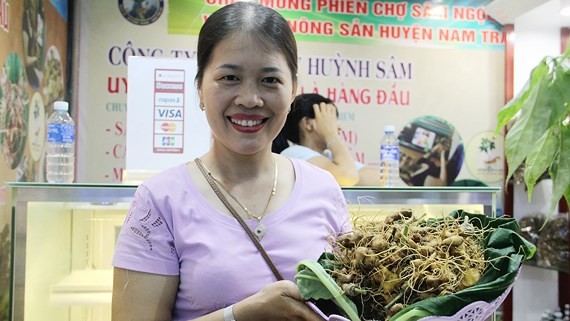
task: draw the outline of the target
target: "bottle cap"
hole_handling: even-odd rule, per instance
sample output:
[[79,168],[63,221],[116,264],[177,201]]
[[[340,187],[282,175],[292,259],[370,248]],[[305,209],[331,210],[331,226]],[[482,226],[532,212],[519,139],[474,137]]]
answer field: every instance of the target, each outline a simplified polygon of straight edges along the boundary
[[385,127],[385,133],[394,133],[395,131],[395,127],[392,125],[388,125],[386,126]]
[[55,101],[53,106],[55,110],[63,110],[68,111],[68,102],[64,101]]

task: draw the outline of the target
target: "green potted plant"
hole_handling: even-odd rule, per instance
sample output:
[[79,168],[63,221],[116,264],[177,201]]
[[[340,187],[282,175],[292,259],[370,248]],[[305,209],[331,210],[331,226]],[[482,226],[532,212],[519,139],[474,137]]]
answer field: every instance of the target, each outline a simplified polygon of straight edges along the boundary
[[535,185],[544,172],[548,172],[553,182],[553,190],[549,208],[548,215],[552,213],[563,195],[570,202],[570,126],[569,122],[570,108],[570,45],[561,56],[554,57],[548,56],[542,59],[538,65],[533,68],[529,78],[521,91],[501,109],[498,116],[497,134],[512,120],[516,119],[505,138],[505,155],[508,167],[507,182],[520,165],[524,163],[524,181],[527,188],[528,197],[530,202]]

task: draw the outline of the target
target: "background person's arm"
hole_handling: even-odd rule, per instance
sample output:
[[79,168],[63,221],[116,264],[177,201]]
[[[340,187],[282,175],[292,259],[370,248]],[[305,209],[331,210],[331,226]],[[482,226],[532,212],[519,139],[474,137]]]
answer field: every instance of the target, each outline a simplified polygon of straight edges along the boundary
[[359,175],[359,180],[357,184],[355,185],[360,186],[379,186],[381,178],[380,171],[374,168],[368,166],[364,166],[358,171]]
[[341,186],[351,186],[356,185],[359,179],[359,175],[349,150],[345,143],[341,140],[338,134],[339,127],[337,121],[337,111],[335,105],[322,103],[319,105],[314,104],[315,118],[311,121],[314,121],[314,128],[317,133],[326,143],[327,147],[331,152],[333,156],[332,161],[325,157],[316,157],[309,160],[309,162],[330,172]]

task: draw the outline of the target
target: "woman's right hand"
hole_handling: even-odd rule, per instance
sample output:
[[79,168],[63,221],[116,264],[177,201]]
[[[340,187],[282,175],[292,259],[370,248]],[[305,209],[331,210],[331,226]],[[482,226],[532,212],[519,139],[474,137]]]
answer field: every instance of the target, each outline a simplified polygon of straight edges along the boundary
[[313,321],[324,321],[320,316],[305,304],[295,283],[290,281],[279,281],[268,285],[259,292],[241,301],[234,304],[234,316],[237,321],[249,321],[270,320],[275,321],[284,320]]
[[336,107],[332,104],[327,104],[323,102],[322,103],[313,105],[315,116],[314,120],[315,122],[314,126],[316,132],[325,142],[329,142],[332,140],[337,140],[338,138],[339,126],[337,120],[337,111]]

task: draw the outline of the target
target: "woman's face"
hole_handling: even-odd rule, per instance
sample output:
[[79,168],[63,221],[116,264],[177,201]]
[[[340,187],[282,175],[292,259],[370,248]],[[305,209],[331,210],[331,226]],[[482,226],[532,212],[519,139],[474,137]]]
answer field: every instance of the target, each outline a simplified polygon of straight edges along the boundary
[[242,154],[252,154],[265,149],[271,149],[271,143],[281,129],[285,122],[289,107],[295,95],[296,87],[292,79],[292,75],[285,58],[280,52],[265,50],[258,41],[249,36],[231,35],[221,41],[213,50],[210,62],[205,68],[199,92],[201,102],[205,107],[206,115],[214,137],[214,144],[218,143],[235,152]]

